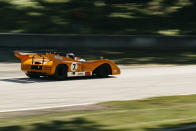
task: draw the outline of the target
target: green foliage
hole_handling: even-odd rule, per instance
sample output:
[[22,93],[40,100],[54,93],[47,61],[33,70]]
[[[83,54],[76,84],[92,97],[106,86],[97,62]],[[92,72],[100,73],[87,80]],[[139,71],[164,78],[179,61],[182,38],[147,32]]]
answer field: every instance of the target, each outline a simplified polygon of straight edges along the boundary
[[195,13],[195,2],[192,0],[81,0],[83,1],[75,0],[0,0],[0,15],[1,19],[0,24],[0,32],[23,33],[28,33],[71,34],[141,34],[150,34],[173,35],[196,34],[196,20]]

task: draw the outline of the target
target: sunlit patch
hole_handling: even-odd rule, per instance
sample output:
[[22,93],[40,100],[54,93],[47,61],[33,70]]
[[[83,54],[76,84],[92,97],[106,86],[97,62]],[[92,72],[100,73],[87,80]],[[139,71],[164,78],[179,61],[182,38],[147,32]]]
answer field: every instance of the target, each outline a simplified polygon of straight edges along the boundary
[[13,0],[9,2],[16,5],[27,6],[34,6],[38,3],[36,2],[31,1],[33,0]]
[[96,6],[105,6],[105,3],[102,1],[97,1],[93,4]]
[[158,33],[162,35],[171,35],[169,36],[175,35],[179,35],[180,34],[180,30],[176,29],[170,29],[166,30],[160,30],[156,33]]
[[55,3],[65,3],[71,1],[69,0],[45,0],[46,2]]
[[115,12],[110,15],[108,16],[111,17],[115,17],[128,18],[134,18],[134,16],[130,15],[133,13],[128,12],[130,13],[123,13]]
[[196,54],[189,52],[191,53],[188,52],[186,53],[182,53],[181,56],[189,57],[192,58],[196,58]]
[[28,15],[31,16],[42,16],[42,13],[36,12],[29,12]]
[[124,52],[116,51],[103,50],[102,53],[107,54],[116,55],[120,54],[124,54]]

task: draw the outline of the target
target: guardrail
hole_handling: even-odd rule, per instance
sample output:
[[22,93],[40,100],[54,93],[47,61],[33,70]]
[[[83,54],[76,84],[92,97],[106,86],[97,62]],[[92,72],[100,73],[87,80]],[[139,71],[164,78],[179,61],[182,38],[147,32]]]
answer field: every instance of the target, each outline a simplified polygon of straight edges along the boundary
[[17,47],[29,48],[27,47],[34,48],[32,47],[40,48],[38,47],[43,48],[47,47],[48,48],[59,47],[68,48],[66,47],[77,48],[120,48],[118,47],[125,48],[178,48],[196,48],[196,36],[168,36],[144,35],[140,36],[134,35],[50,35],[46,34],[42,35],[36,34],[0,34],[0,48],[13,48]]

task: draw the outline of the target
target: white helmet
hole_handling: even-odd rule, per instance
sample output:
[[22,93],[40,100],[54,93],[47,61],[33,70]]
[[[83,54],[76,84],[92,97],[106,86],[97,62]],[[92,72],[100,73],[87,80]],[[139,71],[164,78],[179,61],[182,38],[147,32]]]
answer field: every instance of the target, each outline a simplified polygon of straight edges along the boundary
[[67,53],[66,56],[68,58],[76,59],[75,58],[75,54],[71,53]]

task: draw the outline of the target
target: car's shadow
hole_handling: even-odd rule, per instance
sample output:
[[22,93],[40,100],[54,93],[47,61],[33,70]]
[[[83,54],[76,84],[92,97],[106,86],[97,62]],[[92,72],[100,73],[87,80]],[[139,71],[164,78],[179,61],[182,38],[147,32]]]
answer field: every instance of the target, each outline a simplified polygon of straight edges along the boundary
[[101,79],[106,79],[115,78],[114,76],[110,76],[107,78],[100,78],[93,76],[89,77],[72,77],[68,78],[65,80],[55,80],[47,77],[35,78],[37,79],[31,78],[27,78],[29,77],[23,78],[14,78],[0,79],[0,81],[6,82],[17,83],[24,84],[39,83],[53,82],[64,81],[71,81],[82,80],[86,80]]

